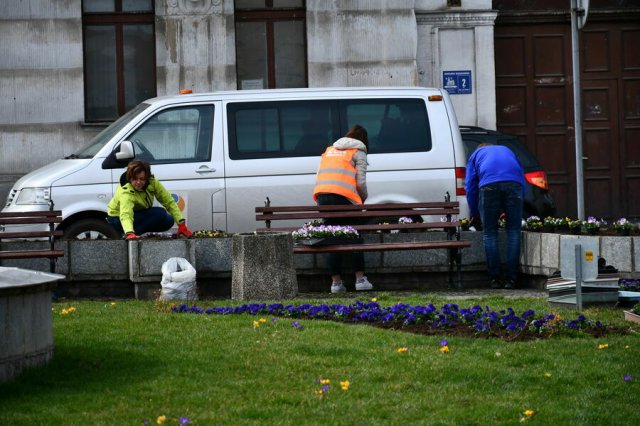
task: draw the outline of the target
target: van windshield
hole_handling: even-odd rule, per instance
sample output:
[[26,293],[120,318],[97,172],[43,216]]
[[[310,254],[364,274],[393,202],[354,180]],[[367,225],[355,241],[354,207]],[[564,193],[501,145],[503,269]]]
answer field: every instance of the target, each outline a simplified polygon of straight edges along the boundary
[[89,143],[89,144],[73,154],[69,155],[66,159],[89,159],[94,157],[105,145],[109,140],[132,120],[136,116],[150,106],[149,104],[141,103],[114,122],[93,138]]

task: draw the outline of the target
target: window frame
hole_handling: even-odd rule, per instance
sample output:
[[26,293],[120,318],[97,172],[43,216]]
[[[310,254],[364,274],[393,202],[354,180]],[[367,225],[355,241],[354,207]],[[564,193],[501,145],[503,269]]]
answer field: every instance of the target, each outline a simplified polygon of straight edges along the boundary
[[[136,11],[122,11],[122,0],[113,0],[115,10],[111,12],[84,12],[84,4],[82,8],[83,71],[84,83],[83,87],[84,99],[84,112],[85,122],[92,123],[111,122],[123,115],[127,112],[125,104],[125,81],[124,58],[124,25],[131,24],[140,24],[151,25],[154,42],[152,48],[152,62],[153,93],[151,97],[157,96],[157,80],[156,63],[157,59],[155,41],[155,1],[151,2],[151,10],[142,12]],[[87,56],[87,47],[85,41],[85,30],[86,26],[105,26],[114,28],[116,37],[116,50],[115,54],[116,68],[115,72],[117,99],[116,103],[117,117],[112,120],[96,119],[89,119],[88,107]]]

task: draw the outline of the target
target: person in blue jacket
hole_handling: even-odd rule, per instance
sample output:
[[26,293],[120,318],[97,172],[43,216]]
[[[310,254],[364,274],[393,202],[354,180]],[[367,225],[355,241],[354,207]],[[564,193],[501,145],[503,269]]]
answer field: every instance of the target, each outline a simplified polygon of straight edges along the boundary
[[504,276],[504,288],[516,288],[520,250],[521,228],[525,182],[523,168],[516,156],[508,147],[485,143],[479,145],[478,149],[472,154],[467,163],[465,182],[468,202],[472,219],[479,216],[483,227],[483,242],[490,284],[491,288],[501,288],[503,284],[498,238],[499,218],[503,212],[506,217],[506,258]]

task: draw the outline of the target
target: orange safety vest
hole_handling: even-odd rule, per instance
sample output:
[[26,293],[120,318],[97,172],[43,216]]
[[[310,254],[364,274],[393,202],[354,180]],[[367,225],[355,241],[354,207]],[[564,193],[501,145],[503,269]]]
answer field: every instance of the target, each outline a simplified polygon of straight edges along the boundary
[[356,175],[356,169],[352,163],[352,157],[358,151],[355,148],[340,150],[330,146],[326,150],[322,156],[313,195],[314,200],[317,201],[317,194],[322,193],[328,193],[341,195],[358,204],[363,204],[362,200],[357,190]]

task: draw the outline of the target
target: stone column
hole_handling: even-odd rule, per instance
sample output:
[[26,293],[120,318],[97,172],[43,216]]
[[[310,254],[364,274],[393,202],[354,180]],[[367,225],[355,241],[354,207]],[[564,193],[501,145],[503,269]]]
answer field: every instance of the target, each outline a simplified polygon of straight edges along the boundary
[[235,55],[234,4],[233,0],[168,0],[156,3],[156,19],[157,91],[158,95],[176,95],[182,89],[191,89],[194,93],[222,90],[234,90],[236,86]]
[[232,299],[249,300],[278,300],[296,296],[298,290],[296,274],[293,262],[293,239],[290,233],[267,233],[263,234],[247,233],[233,235],[232,240],[233,248],[232,277]]

